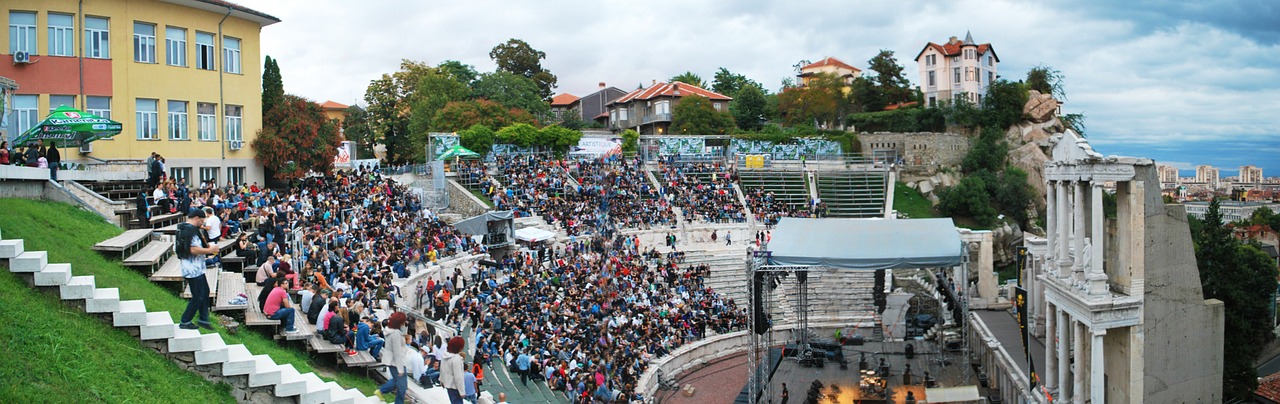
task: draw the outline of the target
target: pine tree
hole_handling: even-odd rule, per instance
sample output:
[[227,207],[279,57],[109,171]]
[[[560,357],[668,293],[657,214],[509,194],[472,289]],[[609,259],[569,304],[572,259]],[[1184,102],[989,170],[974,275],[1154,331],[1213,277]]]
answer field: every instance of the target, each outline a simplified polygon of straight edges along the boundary
[[[264,64],[262,102],[262,116],[267,116],[269,112],[283,101],[284,93],[282,78],[277,62],[269,56],[267,56]],[[264,124],[270,124],[265,121]]]

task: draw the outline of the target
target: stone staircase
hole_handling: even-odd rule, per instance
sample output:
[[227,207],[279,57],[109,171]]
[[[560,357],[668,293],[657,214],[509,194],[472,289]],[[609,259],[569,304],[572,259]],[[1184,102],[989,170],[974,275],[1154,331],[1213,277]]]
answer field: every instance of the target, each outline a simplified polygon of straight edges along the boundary
[[691,250],[686,252],[685,261],[678,265],[682,268],[706,264],[710,267],[710,275],[704,278],[704,284],[723,296],[732,299],[740,307],[746,307],[747,303],[748,284],[747,265],[745,258],[738,250]]
[[138,300],[120,301],[119,288],[97,288],[94,276],[74,276],[69,263],[49,263],[46,251],[26,251],[23,240],[0,240],[0,260],[7,260],[10,272],[27,279],[37,287],[57,288],[61,300],[83,302],[84,312],[108,316],[115,327],[122,328],[142,341],[143,345],[151,348],[207,379],[227,382],[237,389],[249,392],[245,397],[235,397],[241,401],[280,401],[306,403],[344,403],[379,402],[353,389],[346,389],[334,382],[325,382],[313,373],[300,373],[290,364],[278,365],[268,355],[253,355],[243,344],[227,345],[218,333],[202,334],[199,330],[180,329],[169,312],[147,310],[145,302]]
[[[810,271],[807,282],[808,286],[809,305],[808,316],[810,323],[851,322],[871,321],[875,316],[875,308],[873,296],[874,278],[874,271],[855,271],[823,268]],[[772,293],[771,313],[774,317],[776,324],[788,324],[797,322],[798,286],[795,274],[788,274]]]
[[486,369],[484,384],[481,389],[492,394],[496,402],[499,393],[505,393],[508,403],[561,403],[566,404],[570,402],[563,392],[554,391],[543,381],[536,382],[531,380],[527,386],[521,384],[519,375],[507,371],[507,365],[496,357],[493,361],[493,366]]

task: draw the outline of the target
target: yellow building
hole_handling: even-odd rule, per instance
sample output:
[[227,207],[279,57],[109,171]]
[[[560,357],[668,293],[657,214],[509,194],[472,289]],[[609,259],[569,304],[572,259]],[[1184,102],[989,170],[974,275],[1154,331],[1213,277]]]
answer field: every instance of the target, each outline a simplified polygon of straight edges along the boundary
[[281,21],[272,16],[221,0],[115,0],[79,2],[75,0],[5,0],[3,7],[9,30],[0,31],[0,46],[7,46],[0,55],[0,76],[13,78],[20,85],[12,100],[12,112],[0,130],[10,140],[39,121],[58,105],[72,106],[122,122],[124,130],[113,139],[94,142],[79,150],[64,151],[63,161],[90,163],[145,160],[153,151],[164,157],[170,175],[191,183],[204,180],[247,182],[263,182],[263,169],[255,160],[250,144],[262,127],[260,28]]

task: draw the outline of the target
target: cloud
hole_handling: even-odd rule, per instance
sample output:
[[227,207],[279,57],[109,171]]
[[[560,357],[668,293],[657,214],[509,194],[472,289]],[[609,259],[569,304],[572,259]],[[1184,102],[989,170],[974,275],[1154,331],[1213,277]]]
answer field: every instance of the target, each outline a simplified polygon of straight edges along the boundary
[[[402,58],[435,64],[450,59],[473,65],[481,72],[494,69],[488,50],[510,38],[520,38],[548,55],[542,64],[560,78],[558,91],[582,95],[594,91],[599,81],[627,90],[691,70],[709,81],[720,66],[744,75],[775,91],[797,61],[833,56],[861,68],[881,49],[893,50],[912,82],[920,82],[913,58],[927,42],[941,42],[970,30],[979,43],[991,43],[1001,59],[1000,77],[1020,80],[1031,67],[1044,64],[1062,72],[1068,97],[1064,111],[1085,113],[1090,139],[1103,148],[1142,152],[1158,146],[1179,162],[1204,158],[1185,144],[1233,143],[1275,149],[1280,142],[1280,23],[1280,4],[1265,0],[1190,2],[1163,0],[1135,2],[1013,1],[892,2],[817,0],[800,4],[759,0],[708,2],[655,1],[533,2],[498,0],[484,2],[288,0],[239,0],[242,4],[280,17],[283,22],[262,29],[263,52],[279,59],[287,90],[320,101],[359,102],[369,81],[396,70]],[[1216,161],[1228,161],[1233,155],[1212,156]]]

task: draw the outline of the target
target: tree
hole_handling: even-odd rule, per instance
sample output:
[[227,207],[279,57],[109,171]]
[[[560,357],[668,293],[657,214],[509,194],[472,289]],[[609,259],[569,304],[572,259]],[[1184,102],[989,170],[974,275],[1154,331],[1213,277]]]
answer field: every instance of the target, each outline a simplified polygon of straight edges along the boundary
[[1270,304],[1277,286],[1277,271],[1274,262],[1256,247],[1236,240],[1223,224],[1218,201],[1213,199],[1203,221],[1192,234],[1204,298],[1221,300],[1225,307],[1223,357],[1223,391],[1225,396],[1240,399],[1247,399],[1256,388],[1257,380],[1253,363],[1264,345],[1272,338],[1269,321],[1258,320],[1271,317]]
[[405,104],[396,85],[394,78],[388,74],[384,74],[381,78],[373,80],[367,88],[364,99],[367,105],[367,117],[371,132],[370,140],[371,145],[380,143],[386,146],[386,159],[388,163],[398,164],[406,161],[405,153],[408,142],[408,120],[402,111]]
[[699,75],[688,71],[686,72],[672,77],[668,80],[671,82],[679,82],[693,85],[702,88],[706,88],[706,84]]
[[1062,74],[1057,70],[1045,65],[1038,65],[1028,70],[1025,81],[1026,87],[1030,90],[1035,90],[1043,94],[1049,94],[1059,101],[1066,101],[1065,93],[1062,82],[1063,78]]
[[342,133],[346,140],[352,141],[356,143],[356,156],[373,157],[373,133],[369,125],[367,112],[363,109],[357,106],[350,106],[344,113]]
[[452,75],[444,70],[432,68],[419,73],[413,93],[407,95],[410,105],[410,118],[409,129],[414,134],[412,143],[416,150],[423,149],[426,139],[426,134],[438,127],[433,120],[437,113],[449,103],[468,99],[471,89],[463,82],[458,80]]
[[532,79],[538,84],[541,98],[549,100],[552,95],[552,90],[556,87],[557,77],[546,70],[541,65],[541,60],[546,59],[546,54],[535,49],[527,43],[521,40],[513,38],[502,44],[497,45],[488,54],[500,70]]
[[627,129],[621,133],[622,143],[621,148],[624,153],[632,153],[638,151],[638,145],[639,133],[632,129]]
[[1270,227],[1272,231],[1276,231],[1280,232],[1280,215],[1265,206],[1258,208],[1253,212],[1248,220],[1249,224],[1254,225],[1261,225]]
[[990,205],[989,195],[987,191],[987,184],[979,176],[971,175],[963,178],[960,183],[952,187],[942,190],[939,196],[940,202],[938,206],[940,212],[948,215],[970,217],[983,226],[989,226],[995,223],[997,211]]
[[883,110],[886,105],[885,98],[873,80],[864,76],[854,78],[850,85],[850,89],[848,97],[852,112],[856,113]]
[[759,83],[747,78],[743,75],[733,73],[722,66],[714,75],[711,90],[721,94],[727,95],[733,98],[738,98],[738,92],[750,85],[763,89],[763,86]]
[[1027,207],[1031,204],[1032,195],[1031,188],[1027,181],[1027,173],[1016,167],[1007,167],[999,176],[997,189],[994,198],[1001,211],[1021,225],[1025,225],[1027,220]]
[[819,73],[812,78],[807,86],[789,88],[779,94],[778,109],[785,122],[792,125],[824,126],[834,124],[841,124],[842,111],[847,111],[847,100],[844,96],[844,85],[840,78],[832,74],[826,73]]
[[264,121],[273,123],[262,128],[252,144],[255,154],[255,159],[271,172],[274,179],[284,181],[302,177],[309,171],[324,173],[331,171],[333,167],[333,161],[340,143],[336,125],[325,117],[322,109],[314,102],[298,96],[286,94],[281,97],[281,101],[264,117]]
[[537,146],[543,147],[553,152],[557,155],[562,156],[569,151],[571,147],[578,145],[583,132],[558,126],[553,124],[539,130]]
[[474,82],[472,93],[474,97],[486,99],[496,102],[506,107],[524,110],[532,114],[540,120],[546,120],[550,115],[550,106],[541,96],[539,87],[532,79],[499,70],[494,72],[481,74]]
[[478,74],[474,67],[455,60],[447,60],[437,65],[437,69],[457,81],[465,84],[469,86],[478,78]]
[[1006,80],[997,80],[989,85],[987,94],[982,101],[983,114],[984,118],[981,124],[985,127],[989,126],[1003,130],[1021,121],[1023,117],[1023,109],[1028,99],[1028,92],[1023,84]]
[[492,129],[484,125],[476,124],[464,130],[457,132],[459,136],[459,142],[461,146],[478,153],[484,155],[490,152],[496,139],[496,134]]
[[504,144],[513,144],[522,147],[530,147],[535,145],[538,141],[539,129],[531,125],[523,123],[517,123],[502,128],[497,133],[497,142]]
[[704,97],[693,95],[688,95],[680,98],[673,109],[672,134],[704,135],[725,134],[731,133],[734,128],[733,117],[728,113],[715,110],[710,100]]
[[264,72],[262,78],[263,83],[262,102],[262,115],[267,116],[268,112],[283,101],[284,93],[282,78],[277,62],[267,55],[264,64]]
[[457,132],[478,124],[493,128],[502,128],[515,123],[536,124],[537,122],[531,114],[522,110],[508,108],[492,101],[481,99],[476,100],[456,101],[450,102],[438,111],[432,121],[436,123],[432,126],[436,131],[447,132]]
[[890,50],[882,50],[868,61],[869,70],[875,73],[874,85],[886,105],[911,101],[915,95],[909,81],[904,74],[904,68],[894,59],[894,52]]
[[983,170],[990,172],[998,172],[1003,169],[1007,153],[1008,146],[1003,139],[1003,130],[995,127],[985,127],[962,161],[962,170],[966,173],[971,173]]
[[579,130],[598,124],[593,120],[582,119],[580,107],[575,107],[561,113],[558,121],[556,124],[563,127],[575,130]]
[[760,129],[765,121],[767,102],[764,91],[757,84],[751,83],[736,91],[734,98],[729,104],[729,109],[733,116],[738,128],[749,131],[755,131]]

